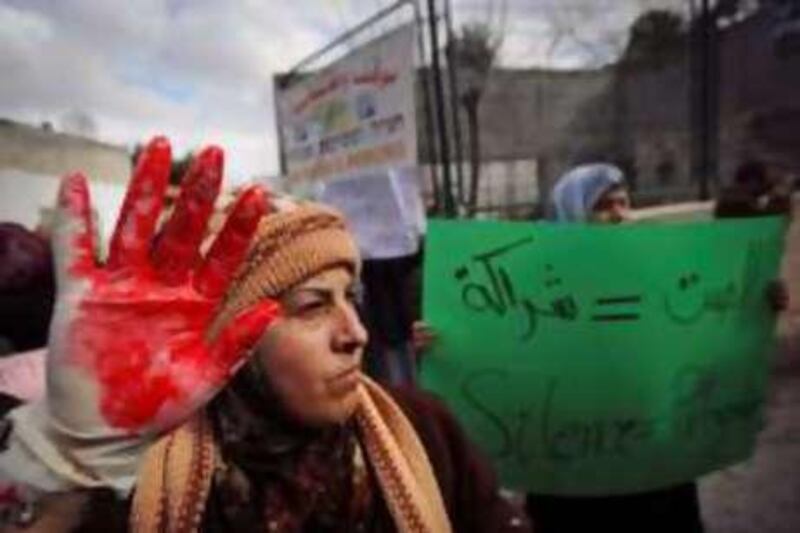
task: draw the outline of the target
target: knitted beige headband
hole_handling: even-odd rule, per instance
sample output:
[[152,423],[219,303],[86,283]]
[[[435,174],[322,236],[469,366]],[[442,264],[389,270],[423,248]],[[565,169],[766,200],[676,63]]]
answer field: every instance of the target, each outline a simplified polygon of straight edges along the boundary
[[322,205],[308,202],[299,204],[288,210],[268,215],[261,221],[246,258],[233,280],[209,330],[209,337],[214,338],[221,327],[241,311],[266,297],[276,297],[320,272],[335,266],[345,266],[358,275],[360,267],[360,257],[357,246],[342,216],[334,210]]

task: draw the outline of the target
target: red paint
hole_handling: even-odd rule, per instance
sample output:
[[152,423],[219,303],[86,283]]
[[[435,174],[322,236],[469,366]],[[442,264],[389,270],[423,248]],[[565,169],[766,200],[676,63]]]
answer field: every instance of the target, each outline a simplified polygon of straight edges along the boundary
[[[169,143],[160,137],[149,144],[136,168],[112,243],[109,265],[104,269],[95,267],[91,255],[90,204],[85,179],[78,174],[64,179],[59,198],[61,208],[83,222],[73,241],[70,257],[77,257],[73,274],[92,279],[76,308],[70,324],[64,363],[80,367],[98,382],[98,409],[108,425],[136,433],[166,428],[186,418],[222,385],[278,312],[278,304],[266,300],[242,312],[211,342],[205,336],[230,279],[240,264],[266,207],[265,192],[255,187],[242,194],[203,265],[194,260],[220,186],[223,157],[220,149],[212,148],[201,152],[187,176],[172,218],[151,255],[150,244],[166,181],[165,167],[169,162]],[[133,234],[135,241],[125,240]]]
[[244,352],[258,341],[267,326],[274,321],[281,311],[278,302],[267,300],[237,314],[223,329],[216,340],[213,350],[213,358],[222,369],[231,369],[238,361],[238,355]]
[[203,336],[217,301],[201,297],[190,289],[165,288],[150,278],[129,279],[118,288],[106,278],[97,280],[84,300],[72,325],[71,352],[76,355],[72,362],[88,370],[97,380],[100,390],[99,407],[104,418],[111,426],[137,430],[153,425],[161,427],[175,421],[156,418],[160,409],[170,402],[189,413],[194,408],[190,401],[197,390],[210,389],[217,384],[203,377],[206,369],[213,366]]
[[277,303],[266,301],[243,312],[226,327],[213,344],[209,345],[204,336],[216,305],[214,300],[199,298],[194,291],[165,295],[153,284],[143,283],[137,301],[124,302],[110,291],[98,296],[104,300],[88,298],[73,325],[71,340],[73,351],[79,358],[73,362],[95,374],[100,387],[100,411],[111,426],[137,431],[151,426],[164,427],[179,421],[159,414],[163,406],[170,405],[176,413],[188,414],[198,407],[195,402],[203,398],[202,392],[214,390],[222,385],[231,371],[278,313]]
[[171,168],[171,148],[168,140],[164,137],[155,137],[141,153],[129,185],[115,230],[110,243],[108,265],[112,270],[141,267],[149,261],[150,245],[162,207]]
[[90,199],[88,187],[85,176],[80,173],[74,173],[64,177],[61,181],[58,196],[58,206],[65,216],[71,218],[72,222],[64,222],[69,230],[75,232],[68,236],[69,242],[63,245],[71,247],[71,264],[66,266],[68,272],[74,276],[85,276],[92,272],[95,268],[92,224]]
[[59,207],[66,210],[71,216],[81,219],[86,219],[90,212],[90,205],[89,194],[85,176],[81,172],[76,172],[68,175],[63,178],[60,185],[58,197],[58,201]]
[[267,209],[266,194],[262,187],[254,186],[245,191],[239,198],[223,228],[208,253],[205,261],[201,267],[195,280],[195,287],[203,294],[210,296],[217,296],[223,293],[231,277],[237,270],[247,251],[251,239],[260,221]]
[[198,257],[198,249],[203,238],[208,221],[213,211],[214,202],[220,190],[224,160],[223,151],[216,147],[208,147],[196,156],[182,183],[181,191],[172,215],[165,225],[153,255],[153,263],[159,274],[166,283],[177,284],[184,281],[190,269],[195,263]]

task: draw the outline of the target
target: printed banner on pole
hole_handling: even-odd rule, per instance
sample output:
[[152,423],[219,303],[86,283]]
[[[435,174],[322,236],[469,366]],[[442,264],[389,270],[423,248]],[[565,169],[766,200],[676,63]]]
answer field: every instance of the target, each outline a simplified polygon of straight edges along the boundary
[[417,165],[414,83],[414,26],[406,25],[362,46],[321,71],[307,75],[299,74],[297,80],[289,80],[287,88],[275,87],[279,127],[286,177],[289,184],[307,181],[336,179],[363,175],[394,167]]
[[427,233],[423,315],[440,336],[435,346],[423,359],[423,386],[441,395],[455,412],[474,441],[492,458],[506,485],[539,493],[570,495],[622,494],[664,487],[683,482],[749,457],[762,422],[762,408],[775,320],[766,300],[766,287],[778,274],[785,220],[769,219],[673,224],[644,224],[609,227],[523,223],[431,221]]

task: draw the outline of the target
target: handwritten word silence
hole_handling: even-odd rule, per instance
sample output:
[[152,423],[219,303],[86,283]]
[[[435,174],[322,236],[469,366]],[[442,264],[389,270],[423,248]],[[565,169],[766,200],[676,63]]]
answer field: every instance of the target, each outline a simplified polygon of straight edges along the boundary
[[625,416],[617,415],[575,418],[563,418],[563,400],[569,396],[559,378],[544,379],[536,391],[533,386],[529,405],[519,405],[509,411],[493,403],[491,391],[511,386],[512,374],[504,369],[489,368],[472,373],[461,384],[461,395],[468,408],[478,417],[483,441],[489,445],[488,453],[498,460],[512,460],[523,466],[532,462],[544,460],[567,464],[572,462],[605,458],[627,458],[652,450],[658,437],[671,432],[670,443],[679,440],[699,443],[711,450],[716,450],[726,437],[726,432],[744,426],[756,428],[760,421],[762,398],[751,390],[739,391],[725,395],[712,371],[685,369],[677,374],[672,400],[663,414]]
[[[586,298],[580,303],[579,296],[569,289],[550,263],[544,266],[544,278],[540,287],[532,287],[529,281],[522,282],[510,275],[507,261],[513,253],[525,251],[533,245],[534,237],[526,237],[473,255],[467,263],[459,266],[454,270],[453,276],[459,287],[461,305],[473,312],[520,320],[523,325],[518,336],[521,341],[534,339],[543,319],[574,323],[583,319],[603,325],[634,323],[642,319],[646,310],[651,311],[661,309],[672,323],[683,326],[691,325],[710,313],[722,317],[743,309],[757,292],[753,285],[758,274],[757,248],[750,247],[740,279],[736,281],[713,282],[704,281],[699,273],[693,270],[679,275],[676,281],[668,284],[668,289],[651,289],[648,297],[644,288],[630,290],[620,294],[611,294]],[[518,287],[524,283],[538,296],[525,295]],[[646,306],[648,299],[656,305]]]

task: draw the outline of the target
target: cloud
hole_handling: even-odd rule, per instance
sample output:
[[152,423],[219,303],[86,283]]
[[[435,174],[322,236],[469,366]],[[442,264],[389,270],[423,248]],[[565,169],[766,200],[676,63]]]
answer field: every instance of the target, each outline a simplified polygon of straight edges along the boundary
[[229,172],[235,182],[277,171],[271,88],[272,73],[284,70],[303,55],[322,45],[331,35],[323,21],[330,18],[319,2],[300,1],[281,6],[280,11],[270,2],[146,1],[116,3],[87,0],[62,0],[58,2],[42,1],[0,2],[0,69],[4,80],[0,87],[0,116],[33,122],[56,121],[68,111],[78,110],[89,115],[96,124],[100,139],[130,146],[160,132],[173,139],[175,154],[198,147],[202,143],[215,142],[226,146]]
[[[0,0],[0,74],[0,116],[37,123],[46,120],[56,123],[65,113],[79,111],[93,119],[99,139],[130,146],[160,132],[171,137],[176,155],[213,141],[226,147],[229,179],[234,183],[277,172],[277,151],[271,78],[364,18],[390,4],[391,0],[293,0],[286,2],[255,0],[138,0],[134,2],[99,2],[95,0]],[[502,64],[527,66],[543,62],[577,64],[584,60],[581,50],[551,49],[553,13],[562,5],[576,5],[580,0],[509,0]],[[649,4],[646,0],[606,0],[607,6],[618,5],[579,20],[580,31],[591,39],[598,33],[632,20],[620,6]],[[457,22],[486,16],[486,0],[454,0]],[[373,36],[389,23],[365,33],[364,39]],[[408,11],[397,16],[410,18]]]

